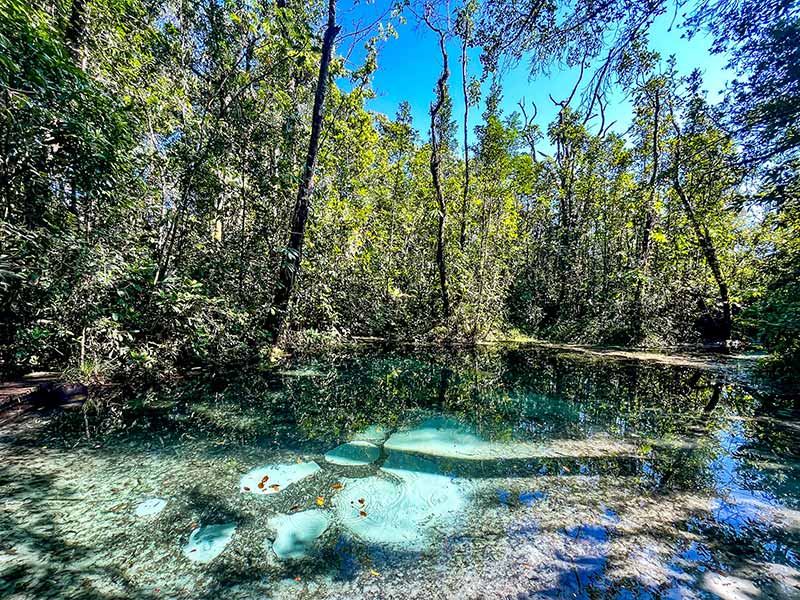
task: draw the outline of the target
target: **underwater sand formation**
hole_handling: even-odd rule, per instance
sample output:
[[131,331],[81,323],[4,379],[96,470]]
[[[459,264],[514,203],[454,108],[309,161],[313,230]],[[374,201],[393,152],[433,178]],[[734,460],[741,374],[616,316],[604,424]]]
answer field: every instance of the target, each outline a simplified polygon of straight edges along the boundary
[[581,439],[551,439],[544,443],[538,443],[511,441],[507,442],[493,442],[480,437],[477,433],[454,419],[442,416],[426,420],[414,428],[393,433],[384,444],[384,450],[424,455],[434,457],[473,460],[491,460],[519,458],[601,457],[636,454],[637,448],[630,443],[615,439],[607,435],[597,435]]
[[240,491],[262,495],[278,493],[290,485],[300,481],[316,473],[320,468],[316,462],[307,462],[274,464],[256,468],[243,475],[240,481]]
[[427,420],[414,429],[396,432],[387,439],[384,445],[385,449],[389,450],[446,457],[463,458],[492,458],[497,454],[494,445],[482,439],[456,421],[443,417],[438,417]]
[[335,448],[324,455],[325,460],[330,463],[343,466],[361,466],[371,464],[379,458],[381,453],[380,447],[370,442],[357,440],[345,443]]
[[344,490],[333,498],[333,504],[338,520],[352,535],[365,542],[417,550],[425,547],[434,531],[440,533],[454,529],[467,501],[466,485],[438,472],[435,464],[420,457],[391,453],[378,475],[359,479],[346,479]]
[[352,441],[364,441],[372,443],[376,445],[382,445],[389,435],[389,431],[386,427],[379,425],[370,425],[370,426],[352,436]]
[[167,503],[166,500],[158,498],[153,498],[141,502],[136,508],[134,512],[137,517],[145,517],[157,515],[163,510]]
[[211,525],[197,528],[191,534],[188,542],[183,549],[183,554],[189,559],[195,562],[207,563],[219,556],[230,541],[236,529],[236,523],[225,523],[227,524]]
[[283,514],[277,515],[268,520],[268,525],[276,531],[276,536],[271,549],[279,559],[298,559],[307,555],[316,540],[323,534],[330,524],[330,516],[328,511],[316,510],[309,510],[287,515]]

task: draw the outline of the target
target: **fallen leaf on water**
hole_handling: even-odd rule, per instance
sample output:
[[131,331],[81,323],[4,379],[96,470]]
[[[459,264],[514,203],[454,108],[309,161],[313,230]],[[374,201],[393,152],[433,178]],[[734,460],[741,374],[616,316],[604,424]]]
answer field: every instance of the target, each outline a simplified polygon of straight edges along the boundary
[[378,571],[374,570],[369,570],[370,574],[376,577],[380,576],[380,574]]
[[280,485],[278,484],[274,484],[269,487],[275,491],[277,491],[280,489]]
[[319,506],[323,506],[325,502],[325,500],[323,496],[318,496],[316,499],[316,504]]
[[334,482],[331,487],[335,490],[339,490],[343,488],[344,486],[343,484],[339,482]]
[[360,513],[359,513],[361,517],[367,517],[367,515],[366,511],[362,511],[364,510],[360,511]]

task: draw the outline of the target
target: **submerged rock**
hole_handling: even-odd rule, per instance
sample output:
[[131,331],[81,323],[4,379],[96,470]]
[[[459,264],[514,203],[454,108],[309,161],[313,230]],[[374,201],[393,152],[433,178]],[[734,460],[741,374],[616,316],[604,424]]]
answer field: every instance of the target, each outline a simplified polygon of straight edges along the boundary
[[325,454],[324,457],[327,462],[338,465],[351,466],[367,465],[372,463],[380,457],[381,452],[380,448],[371,442],[356,440],[341,445]]
[[161,512],[167,504],[166,500],[158,498],[153,498],[141,502],[136,508],[134,512],[137,517],[144,517],[153,516]]
[[274,464],[256,468],[243,475],[240,481],[240,491],[262,495],[278,493],[290,485],[300,481],[316,473],[320,468],[316,461],[281,464]]
[[332,500],[338,519],[345,528],[362,541],[417,551],[427,546],[433,533],[441,533],[454,530],[461,514],[467,503],[466,487],[462,483],[438,473],[436,465],[419,457],[390,454],[379,475],[360,479],[347,479],[345,489]]
[[228,524],[211,525],[198,528],[191,533],[188,543],[184,546],[183,551],[184,556],[193,561],[204,563],[209,562],[221,554],[224,549],[231,539],[236,529],[236,523],[226,523]]
[[314,543],[327,529],[330,523],[330,517],[328,511],[314,510],[309,510],[287,515],[283,514],[272,517],[267,524],[276,531],[276,537],[272,545],[272,550],[280,560],[303,558],[307,555]]

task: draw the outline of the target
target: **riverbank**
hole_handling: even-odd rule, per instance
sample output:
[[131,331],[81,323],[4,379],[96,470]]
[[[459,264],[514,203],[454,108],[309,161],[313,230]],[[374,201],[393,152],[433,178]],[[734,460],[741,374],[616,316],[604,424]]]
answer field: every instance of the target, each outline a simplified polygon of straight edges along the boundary
[[[456,348],[460,349],[502,347],[525,347],[540,348],[592,358],[622,361],[633,361],[706,370],[746,371],[747,377],[751,377],[760,362],[770,356],[762,352],[747,352],[722,346],[694,345],[658,348],[637,348],[614,346],[599,346],[553,342],[524,336],[500,336],[486,340],[470,342],[462,340],[447,342],[429,342],[394,340],[388,338],[330,335],[321,334],[311,337],[302,336],[290,340],[285,349],[273,349],[268,358],[269,368],[278,368],[294,357],[317,357],[332,353],[346,353],[356,349],[387,349],[394,348],[439,349]],[[77,382],[59,371],[39,370],[18,378],[0,382],[0,411],[4,411],[12,400],[21,403],[23,398],[39,390],[47,394],[60,385],[88,384],[88,381]],[[190,373],[201,369],[193,368]],[[73,390],[67,396],[75,395]]]

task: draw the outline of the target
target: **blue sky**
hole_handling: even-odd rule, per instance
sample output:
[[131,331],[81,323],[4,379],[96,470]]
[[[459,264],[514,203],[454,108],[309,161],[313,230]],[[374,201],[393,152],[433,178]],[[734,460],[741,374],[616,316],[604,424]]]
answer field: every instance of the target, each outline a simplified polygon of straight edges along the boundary
[[[415,126],[423,137],[427,136],[428,112],[436,80],[442,67],[436,36],[414,21],[413,15],[406,13],[407,24],[394,24],[400,37],[383,42],[378,57],[378,70],[373,79],[373,88],[377,97],[367,102],[370,110],[393,116],[404,99],[411,104]],[[656,20],[650,32],[650,46],[662,55],[662,61],[674,54],[679,73],[688,74],[697,67],[704,75],[705,86],[712,102],[734,75],[725,69],[726,57],[719,55],[711,55],[708,50],[711,41],[701,34],[689,40],[682,37],[684,32],[678,27],[680,15],[672,25],[673,14],[664,14]],[[536,120],[544,130],[557,112],[548,95],[558,99],[568,96],[577,78],[577,70],[557,71],[530,79],[528,62],[522,61],[517,67],[505,75],[502,82],[504,96],[501,106],[506,114],[518,109],[517,103],[523,98],[529,103],[534,100],[540,110]],[[368,3],[351,1],[339,3],[344,36],[360,23],[370,23],[386,9],[386,0]],[[462,111],[460,49],[456,40],[448,46],[451,70],[450,87],[454,105],[454,114],[460,130]],[[630,123],[630,107],[621,92],[611,96],[606,115],[607,122],[616,120],[615,131],[624,132]],[[470,76],[480,76],[479,49],[470,53]],[[481,122],[482,104],[470,111],[470,139],[474,126]],[[357,47],[350,56],[356,65],[364,53]],[[344,38],[338,49],[340,53],[347,52],[351,39]],[[489,85],[488,81],[484,87],[484,99]]]

